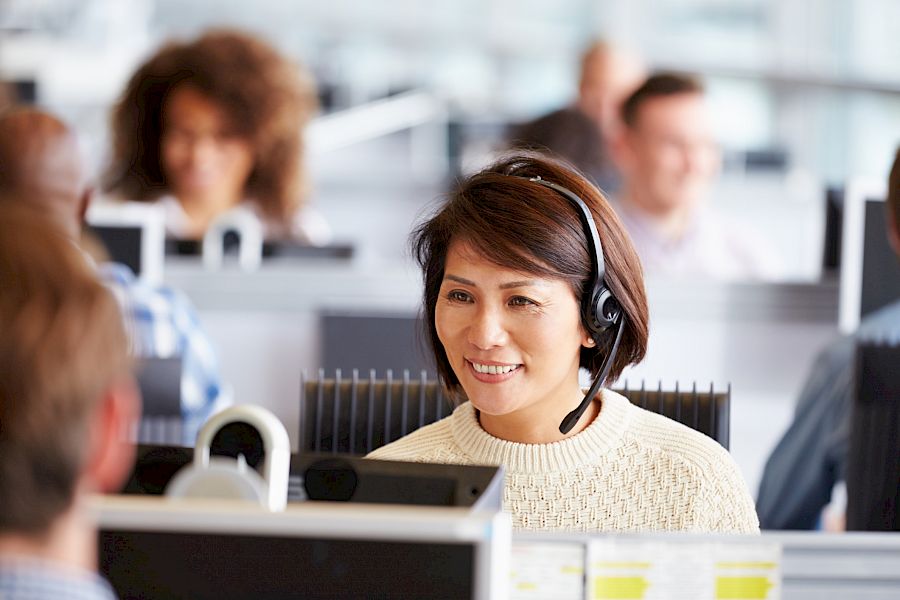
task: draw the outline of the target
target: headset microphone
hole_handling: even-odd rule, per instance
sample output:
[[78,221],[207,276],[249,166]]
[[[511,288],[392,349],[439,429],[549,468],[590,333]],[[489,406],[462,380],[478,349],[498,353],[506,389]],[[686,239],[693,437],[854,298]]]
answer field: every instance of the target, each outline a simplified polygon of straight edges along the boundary
[[581,302],[581,310],[582,322],[586,330],[599,345],[599,335],[615,324],[617,328],[614,342],[602,365],[598,374],[581,403],[562,420],[558,430],[563,434],[567,434],[579,420],[588,407],[608,375],[619,346],[626,319],[619,304],[605,283],[605,265],[600,238],[591,211],[582,199],[570,190],[557,184],[543,180],[539,176],[526,179],[552,189],[570,202],[578,214],[586,237],[592,267],[591,280],[585,288]]
[[566,434],[571,430],[581,417],[595,396],[600,387],[606,378],[618,349],[626,318],[622,315],[617,326],[617,331],[613,345],[602,366],[599,374],[592,384],[582,401],[576,409],[567,414],[560,424],[559,429],[560,433]]

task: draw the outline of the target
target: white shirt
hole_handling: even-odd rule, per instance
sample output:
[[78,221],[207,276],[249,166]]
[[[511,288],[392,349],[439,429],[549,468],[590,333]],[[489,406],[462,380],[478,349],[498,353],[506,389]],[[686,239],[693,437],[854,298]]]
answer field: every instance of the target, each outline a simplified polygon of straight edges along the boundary
[[651,218],[624,204],[615,204],[617,213],[627,230],[640,258],[646,275],[668,277],[686,277],[725,280],[745,280],[778,279],[783,271],[782,265],[765,240],[743,227],[704,211],[698,211],[679,239],[670,239],[661,232]]
[[[289,228],[289,236],[299,241],[317,246],[328,244],[332,238],[332,233],[330,227],[322,214],[308,205],[296,212]],[[164,210],[166,231],[168,236],[180,239],[189,239],[193,237],[193,223],[178,200],[173,195],[165,195],[157,201]],[[240,210],[252,214],[260,220],[263,225],[264,237],[267,239],[280,237],[278,224],[274,223],[262,216],[256,204],[252,202],[243,202],[231,210]]]

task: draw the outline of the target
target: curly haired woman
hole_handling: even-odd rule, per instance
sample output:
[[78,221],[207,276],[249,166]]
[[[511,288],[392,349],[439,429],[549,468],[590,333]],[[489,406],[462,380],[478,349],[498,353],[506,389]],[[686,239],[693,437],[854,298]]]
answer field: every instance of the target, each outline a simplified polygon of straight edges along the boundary
[[314,84],[306,72],[259,39],[237,31],[210,31],[193,41],[167,43],[134,73],[112,115],[113,158],[105,177],[106,190],[123,199],[164,203],[169,236],[182,239],[199,239],[218,216],[239,206],[249,209],[263,222],[266,238],[292,238],[311,243],[326,243],[330,234],[322,217],[304,207],[305,178],[302,168],[302,128],[317,108]]

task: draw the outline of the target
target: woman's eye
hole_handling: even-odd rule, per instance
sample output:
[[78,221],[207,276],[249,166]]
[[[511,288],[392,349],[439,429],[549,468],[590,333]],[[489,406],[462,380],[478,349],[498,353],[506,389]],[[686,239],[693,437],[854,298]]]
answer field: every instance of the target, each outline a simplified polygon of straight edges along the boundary
[[532,300],[528,298],[520,296],[515,296],[509,299],[509,304],[513,306],[529,306],[537,304]]
[[460,290],[452,290],[447,294],[447,298],[451,301],[458,302],[470,302],[471,298],[468,293]]

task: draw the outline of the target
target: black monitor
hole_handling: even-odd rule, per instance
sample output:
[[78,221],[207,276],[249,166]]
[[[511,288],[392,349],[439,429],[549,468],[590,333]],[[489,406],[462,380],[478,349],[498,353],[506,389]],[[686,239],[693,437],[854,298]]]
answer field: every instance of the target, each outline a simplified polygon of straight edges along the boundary
[[[393,504],[465,507],[480,510],[500,510],[502,500],[503,472],[501,467],[400,462],[364,459],[357,456],[307,453],[291,455],[288,491],[288,501],[292,503],[311,500],[379,504]],[[168,483],[178,470],[193,461],[193,448],[161,445],[139,445],[137,451],[136,464],[123,490],[125,494],[159,495],[163,493]],[[231,454],[228,450],[213,447],[210,454]]]
[[900,261],[888,242],[886,214],[883,189],[874,189],[860,185],[850,185],[847,190],[844,207],[840,287],[840,325],[843,332],[854,331],[862,318],[900,298]]
[[422,329],[421,320],[413,313],[400,313],[327,310],[320,315],[320,365],[328,373],[340,368],[348,377],[354,368],[365,376],[372,370],[381,375],[389,369],[399,376],[405,370],[417,374],[423,370],[431,373],[435,372],[434,362],[421,333]]
[[182,417],[181,403],[182,358],[178,356],[165,358],[157,357],[147,357],[139,360],[136,370],[136,377],[142,397],[142,416],[147,417],[178,418]]
[[852,412],[847,470],[847,526],[848,530],[900,531],[900,367],[900,338],[889,342],[863,342],[858,345],[856,359],[855,397]]
[[822,259],[822,267],[824,272],[836,272],[840,268],[842,233],[844,190],[842,186],[829,186],[825,192],[825,216],[824,241]]
[[869,199],[865,202],[862,283],[860,302],[860,316],[863,317],[887,305],[900,298],[900,261],[890,245],[887,235],[887,217],[884,199]]
[[502,513],[474,512],[453,508],[419,508],[326,503],[290,504],[284,512],[269,512],[256,507],[229,502],[185,501],[171,502],[155,497],[117,497],[95,498],[92,508],[99,519],[98,567],[121,598],[187,599],[200,600],[322,598],[506,598],[510,538],[508,517]]
[[[350,243],[335,243],[323,245],[313,245],[287,240],[264,240],[262,247],[262,255],[264,259],[271,258],[333,259],[352,259],[355,253],[355,246]],[[176,256],[198,256],[202,254],[202,241],[183,239],[168,238],[165,242],[165,251],[167,255]],[[227,254],[236,250],[239,243],[239,238],[235,232],[227,232],[223,240],[223,251]]]
[[133,203],[112,203],[92,205],[87,215],[87,233],[94,236],[104,247],[112,261],[126,265],[140,278],[154,285],[162,283],[163,273],[165,230],[164,216],[159,207],[153,204]]

